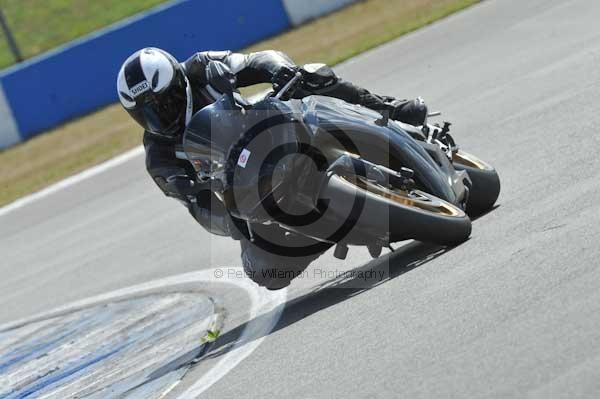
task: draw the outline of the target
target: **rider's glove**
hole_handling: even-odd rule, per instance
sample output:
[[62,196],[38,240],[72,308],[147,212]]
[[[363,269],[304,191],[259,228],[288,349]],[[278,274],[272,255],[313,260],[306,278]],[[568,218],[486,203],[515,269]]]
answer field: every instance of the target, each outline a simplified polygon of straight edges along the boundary
[[274,75],[272,79],[273,89],[277,92],[281,90],[284,87],[294,78],[296,74],[299,70],[299,68],[294,66],[282,66]]

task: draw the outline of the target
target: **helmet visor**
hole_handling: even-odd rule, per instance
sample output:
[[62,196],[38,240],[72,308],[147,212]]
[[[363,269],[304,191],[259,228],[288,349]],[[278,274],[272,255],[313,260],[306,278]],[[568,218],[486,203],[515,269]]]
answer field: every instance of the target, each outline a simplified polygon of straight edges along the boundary
[[185,81],[173,85],[161,92],[149,94],[137,108],[132,112],[134,119],[144,127],[148,132],[162,136],[173,137],[182,133],[185,128],[185,123],[187,107],[187,97]]

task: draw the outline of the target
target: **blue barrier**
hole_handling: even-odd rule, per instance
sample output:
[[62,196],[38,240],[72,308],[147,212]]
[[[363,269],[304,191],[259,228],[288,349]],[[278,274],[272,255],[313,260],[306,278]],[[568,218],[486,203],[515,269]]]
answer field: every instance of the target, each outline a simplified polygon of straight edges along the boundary
[[199,49],[217,49],[240,48],[282,31],[291,25],[280,0],[261,0],[261,7],[246,0],[211,1],[183,0],[148,14],[143,17],[101,32],[86,40],[76,42],[61,50],[8,71],[0,76],[7,101],[11,106],[21,137],[27,139],[36,133],[54,126],[66,120],[85,114],[117,100],[115,82],[120,65],[126,57],[141,47],[154,46],[163,48],[180,58],[186,58]]
[[[287,29],[295,22],[306,20],[306,12],[293,3],[304,0],[261,0],[257,1],[241,0],[178,0],[117,24],[0,73],[0,148],[25,140],[38,133],[117,101],[115,85],[116,76],[123,60],[137,49],[148,46],[162,47],[182,60],[201,50],[240,49]],[[331,0],[311,0],[317,8],[322,7],[326,13],[332,10]],[[341,5],[355,0],[336,0]]]

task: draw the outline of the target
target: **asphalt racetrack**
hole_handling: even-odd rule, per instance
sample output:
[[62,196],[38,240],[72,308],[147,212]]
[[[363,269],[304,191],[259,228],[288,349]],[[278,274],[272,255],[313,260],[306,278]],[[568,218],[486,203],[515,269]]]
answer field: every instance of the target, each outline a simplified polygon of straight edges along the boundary
[[[205,360],[190,368],[179,385],[170,380],[159,389],[169,397],[194,397],[201,393],[213,398],[304,398],[327,397],[366,398],[478,398],[483,397],[588,398],[600,396],[600,142],[598,105],[600,101],[600,2],[585,0],[487,0],[476,6],[356,58],[337,68],[339,74],[378,93],[407,97],[423,96],[434,110],[443,110],[461,147],[492,163],[499,170],[504,187],[496,210],[475,221],[471,240],[452,250],[409,242],[374,262],[365,250],[352,249],[346,262],[338,261],[327,253],[284,293],[272,294],[255,290],[236,274],[240,265],[238,243],[207,235],[175,201],[162,197],[145,173],[142,156],[0,217],[0,323],[9,323],[117,290],[119,299],[128,296],[127,288],[153,281],[152,294],[168,302],[193,293],[215,301],[215,309],[199,313],[198,323],[219,311],[223,316],[223,334]],[[8,361],[1,349],[16,331],[0,332],[0,398],[12,389],[4,375],[27,360],[28,353],[13,353]],[[44,384],[29,385],[30,397],[69,397],[52,394],[53,384],[70,384],[86,375],[86,361],[61,381],[46,379]],[[34,334],[48,336],[39,320],[35,326],[21,323],[22,344],[41,350]],[[157,381],[179,369],[167,361],[155,375]],[[105,318],[125,305],[112,303],[113,308],[92,313]],[[149,296],[131,301],[149,314]],[[201,300],[186,311],[210,308]],[[73,314],[51,322],[72,323]],[[130,367],[125,360],[114,363],[113,368]]]

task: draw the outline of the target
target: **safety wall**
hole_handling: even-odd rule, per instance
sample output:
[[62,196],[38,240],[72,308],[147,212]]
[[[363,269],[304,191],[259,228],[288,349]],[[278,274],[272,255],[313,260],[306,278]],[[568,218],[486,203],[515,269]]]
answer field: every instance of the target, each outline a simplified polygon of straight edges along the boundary
[[299,25],[310,20],[334,11],[357,1],[358,0],[283,0],[284,5],[289,16],[293,26]]
[[116,76],[123,60],[139,48],[150,46],[163,48],[182,60],[200,50],[240,49],[316,17],[326,14],[357,0],[177,0],[135,16],[43,55],[8,69],[0,73],[0,148],[4,148],[25,140],[43,131],[117,101],[116,86]]

